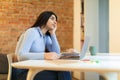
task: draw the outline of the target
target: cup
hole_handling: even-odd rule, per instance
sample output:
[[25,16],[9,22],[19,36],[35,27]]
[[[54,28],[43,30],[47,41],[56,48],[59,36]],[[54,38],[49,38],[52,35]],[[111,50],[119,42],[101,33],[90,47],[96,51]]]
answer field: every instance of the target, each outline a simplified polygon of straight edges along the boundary
[[89,49],[91,55],[94,56],[96,55],[97,51],[96,52],[96,47],[94,46],[90,46]]

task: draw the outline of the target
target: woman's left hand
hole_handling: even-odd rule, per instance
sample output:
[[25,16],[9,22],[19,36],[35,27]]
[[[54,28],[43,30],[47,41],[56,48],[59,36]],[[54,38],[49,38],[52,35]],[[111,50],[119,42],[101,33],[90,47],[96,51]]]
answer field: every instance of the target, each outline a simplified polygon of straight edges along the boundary
[[55,24],[53,29],[49,30],[50,34],[55,34],[55,33],[57,29],[57,23]]

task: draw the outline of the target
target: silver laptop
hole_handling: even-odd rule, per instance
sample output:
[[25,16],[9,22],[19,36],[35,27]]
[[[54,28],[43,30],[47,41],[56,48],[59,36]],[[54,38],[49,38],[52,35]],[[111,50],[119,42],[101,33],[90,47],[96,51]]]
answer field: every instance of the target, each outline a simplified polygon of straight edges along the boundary
[[71,59],[80,60],[84,58],[86,54],[89,44],[90,38],[87,36],[86,36],[81,50],[80,53],[61,53],[61,55],[60,59]]

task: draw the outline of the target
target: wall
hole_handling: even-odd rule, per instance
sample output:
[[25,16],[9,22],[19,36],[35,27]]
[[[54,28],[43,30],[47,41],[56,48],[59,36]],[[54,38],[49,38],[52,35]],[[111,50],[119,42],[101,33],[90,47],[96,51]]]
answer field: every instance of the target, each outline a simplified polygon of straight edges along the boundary
[[90,37],[91,40],[90,45],[94,45],[97,49],[97,53],[98,52],[102,53],[109,52],[109,0],[96,0],[88,1],[90,0],[85,0],[85,35],[91,36]]
[[55,12],[58,16],[58,25],[57,34],[56,32],[61,48],[62,51],[65,51],[65,49],[73,47],[73,0],[3,0],[1,1],[0,2],[0,53],[14,53],[18,36],[26,29],[32,25],[35,21],[37,17],[42,11],[47,10],[51,10]]
[[109,0],[109,51],[112,53],[120,53],[120,34],[119,36],[120,32],[120,7],[119,9],[120,5],[120,0]]
[[90,38],[90,45],[92,45],[96,47],[97,48],[97,52],[99,48],[99,29],[98,31],[99,27],[99,23],[98,25],[99,21],[99,8],[98,10],[99,6],[99,0],[85,0],[85,14],[84,12],[85,16],[85,36],[89,36]]
[[109,0],[99,0],[99,50],[97,50],[101,53],[106,53],[104,52],[108,53],[109,51]]

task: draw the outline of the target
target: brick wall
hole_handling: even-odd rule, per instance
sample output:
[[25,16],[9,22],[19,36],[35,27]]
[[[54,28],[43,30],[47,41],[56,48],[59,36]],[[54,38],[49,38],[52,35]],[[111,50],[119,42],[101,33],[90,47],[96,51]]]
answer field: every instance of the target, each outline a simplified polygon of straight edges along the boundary
[[0,53],[13,53],[15,50],[17,39],[17,38],[24,30],[32,25],[36,19],[36,18],[42,11],[47,10],[51,10],[55,12],[58,16],[58,24],[57,35],[61,48],[62,51],[65,51],[65,49],[73,47],[73,0],[0,0]]

